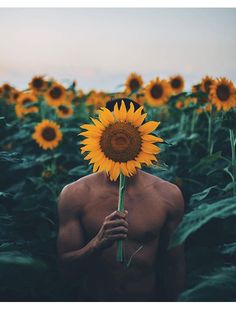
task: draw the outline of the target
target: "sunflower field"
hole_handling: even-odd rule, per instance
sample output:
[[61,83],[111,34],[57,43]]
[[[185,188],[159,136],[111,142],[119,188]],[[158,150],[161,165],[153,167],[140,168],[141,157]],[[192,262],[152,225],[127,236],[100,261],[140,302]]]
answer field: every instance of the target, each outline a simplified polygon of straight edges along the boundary
[[97,121],[99,108],[104,107],[108,100],[120,98],[130,98],[142,106],[149,120],[161,122],[155,133],[166,142],[160,145],[161,150],[153,166],[143,166],[144,170],[178,185],[184,196],[186,207],[186,213],[171,240],[170,246],[175,246],[184,242],[187,262],[187,285],[185,291],[179,296],[179,301],[236,301],[236,165],[236,89],[232,81],[224,77],[215,78],[206,76],[192,87],[191,91],[185,91],[185,82],[182,76],[177,75],[164,79],[158,77],[145,84],[140,75],[132,72],[125,82],[121,91],[110,93],[94,90],[87,93],[77,87],[76,80],[66,87],[55,80],[41,76],[35,76],[24,90],[20,90],[6,83],[0,86],[0,162],[1,166],[0,215],[0,301],[62,301],[74,299],[73,288],[66,286],[60,276],[58,264],[56,243],[58,230],[57,203],[59,194],[65,185],[93,172],[92,168],[84,158],[85,154],[81,153],[81,125],[91,122],[91,117]]

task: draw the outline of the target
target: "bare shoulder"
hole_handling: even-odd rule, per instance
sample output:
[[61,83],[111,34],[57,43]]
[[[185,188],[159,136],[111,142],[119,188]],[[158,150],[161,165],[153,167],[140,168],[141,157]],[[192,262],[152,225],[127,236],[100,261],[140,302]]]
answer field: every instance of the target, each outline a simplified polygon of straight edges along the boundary
[[58,201],[58,207],[60,212],[64,212],[63,211],[65,208],[67,212],[69,211],[76,212],[80,209],[82,208],[88,197],[90,192],[93,180],[93,173],[92,175],[88,175],[81,178],[71,183],[66,185],[62,190],[59,196]]
[[147,178],[152,184],[153,190],[160,196],[165,200],[169,207],[170,212],[174,214],[180,214],[180,215],[184,213],[184,201],[182,193],[178,186],[168,181],[164,180],[159,177],[146,173],[145,173]]

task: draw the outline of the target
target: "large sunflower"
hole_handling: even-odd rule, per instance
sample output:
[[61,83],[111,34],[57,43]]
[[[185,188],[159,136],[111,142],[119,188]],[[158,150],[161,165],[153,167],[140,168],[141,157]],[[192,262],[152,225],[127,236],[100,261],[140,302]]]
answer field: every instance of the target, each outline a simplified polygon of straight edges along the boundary
[[40,147],[44,149],[44,150],[56,148],[61,140],[62,140],[62,134],[60,128],[60,126],[56,123],[52,121],[45,119],[40,123],[35,126],[35,131],[32,135],[32,137]]
[[43,93],[47,88],[48,83],[47,83],[42,76],[37,76],[33,77],[33,78],[29,84],[29,87],[35,95],[39,95]]
[[176,94],[178,94],[182,92],[184,88],[184,80],[182,76],[180,75],[175,75],[177,76],[170,77],[169,82],[170,85],[173,93]]
[[90,161],[93,165],[93,172],[105,171],[109,175],[111,180],[115,181],[121,172],[126,176],[131,176],[136,172],[136,168],[141,168],[142,163],[149,165],[152,165],[157,159],[155,155],[160,152],[160,148],[153,143],[163,142],[162,138],[149,134],[158,127],[159,122],[151,121],[142,124],[147,114],[142,114],[143,107],[141,106],[135,112],[133,103],[131,103],[128,112],[124,102],[122,99],[120,109],[117,102],[115,105],[113,114],[108,108],[102,107],[99,113],[99,120],[91,118],[94,124],[87,124],[80,126],[87,131],[79,133],[86,138],[81,142],[84,146],[80,148],[82,153],[89,151],[85,159]]
[[211,89],[211,87],[214,83],[214,79],[212,77],[206,76],[202,79],[200,86],[201,91],[207,93],[208,95]]
[[20,118],[29,113],[34,113],[38,112],[38,107],[36,106],[32,106],[32,104],[37,103],[37,98],[34,94],[27,92],[21,92],[20,94],[19,92],[16,101],[15,110],[17,117],[19,117]]
[[170,86],[168,82],[165,80],[160,80],[159,78],[155,78],[157,79],[150,81],[148,85],[145,88],[145,93],[146,99],[148,104],[152,106],[160,106],[166,103],[167,103],[168,99],[171,94],[172,91]]
[[139,91],[138,90],[141,86],[142,88],[143,82],[143,80],[141,76],[135,73],[131,73],[128,77],[125,83],[125,92],[128,93]]
[[225,78],[218,78],[211,87],[209,97],[211,101],[216,107],[218,111],[223,109],[224,111],[228,111],[231,107],[236,107],[236,90],[234,86],[232,81],[228,80]]
[[53,106],[57,106],[61,105],[62,102],[66,100],[66,91],[64,87],[60,84],[56,82],[53,82],[53,83],[46,93],[45,96],[45,97],[47,101],[48,105]]

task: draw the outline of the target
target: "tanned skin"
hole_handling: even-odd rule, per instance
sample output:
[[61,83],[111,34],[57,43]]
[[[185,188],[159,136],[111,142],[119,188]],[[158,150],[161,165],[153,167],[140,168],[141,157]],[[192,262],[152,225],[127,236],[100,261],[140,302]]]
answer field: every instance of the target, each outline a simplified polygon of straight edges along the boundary
[[[170,237],[181,220],[184,212],[184,202],[181,192],[177,186],[145,172],[138,170],[133,177],[127,178],[124,196],[124,205],[127,212],[123,213],[117,211],[118,199],[118,181],[112,182],[104,172],[92,174],[82,178],[64,187],[59,198],[58,208],[60,225],[59,224],[58,250],[63,272],[69,280],[84,280],[83,287],[78,290],[78,301],[176,301],[180,292],[184,289],[185,275],[185,264],[183,246],[167,249]],[[123,239],[123,243],[126,261],[141,245],[142,247],[133,258],[129,268],[116,261],[117,239]]]

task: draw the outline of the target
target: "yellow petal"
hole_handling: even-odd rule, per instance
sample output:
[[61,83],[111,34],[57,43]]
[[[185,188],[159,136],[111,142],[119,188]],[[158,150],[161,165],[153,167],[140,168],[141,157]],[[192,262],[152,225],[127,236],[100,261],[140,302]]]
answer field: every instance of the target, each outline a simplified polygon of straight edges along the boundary
[[85,144],[83,145],[92,144],[99,143],[99,141],[97,139],[88,138],[84,139],[84,140],[79,143],[81,144]]
[[127,168],[129,172],[129,174],[134,174],[136,171],[134,160],[131,160],[127,162]]
[[115,162],[113,169],[111,171],[113,180],[116,181],[121,171],[120,167],[120,163],[119,162]]
[[120,112],[118,107],[118,103],[116,103],[114,107],[114,115],[117,121],[120,121]]
[[99,150],[91,152],[87,155],[85,155],[87,156],[83,158],[86,160],[88,160],[94,157],[99,156],[100,156],[102,152],[100,151],[102,150]]
[[123,100],[121,101],[120,116],[120,121],[122,122],[126,121],[127,116],[127,112],[125,104]]
[[101,136],[102,134],[102,132],[96,131],[84,131],[86,132],[82,132],[77,135],[81,135],[87,137],[93,137],[97,138]]
[[153,154],[149,154],[142,151],[141,151],[137,157],[136,156],[136,161],[139,161],[140,163],[144,163],[148,164],[151,160],[153,161],[157,161],[157,159]]
[[88,131],[92,130],[95,131],[93,130],[97,131],[101,131],[102,130],[94,125],[90,124],[85,124],[80,126],[82,129],[88,130],[90,130]]
[[141,115],[143,108],[143,106],[140,106],[134,113],[133,120],[132,121],[133,123],[137,121]]
[[109,121],[109,123],[114,123],[115,121],[113,113],[107,108],[105,107],[100,108],[103,110],[105,116]]
[[99,111],[99,119],[104,126],[107,127],[110,123],[109,119],[107,118],[106,113],[105,111]]
[[127,164],[125,162],[121,162],[120,166],[121,168],[121,172],[124,174],[122,175],[129,176],[129,172],[127,168]]
[[96,126],[97,128],[98,126],[98,128],[103,130],[105,127],[98,119],[95,119],[91,117],[90,118]]
[[154,145],[149,142],[143,142],[142,144],[142,148],[141,146],[143,152],[151,154],[156,154],[160,152],[160,148],[155,145]]
[[159,126],[160,122],[153,121],[149,121],[138,128],[138,131],[142,133],[140,134],[148,134],[153,131]]
[[99,150],[99,147],[101,146],[97,145],[88,145],[81,147],[81,151],[82,155],[85,151],[95,151]]
[[126,121],[129,122],[131,122],[132,123],[134,115],[134,106],[132,102],[131,101],[130,107],[127,113]]
[[160,143],[164,141],[162,138],[154,136],[155,135],[144,135],[142,136],[142,140],[143,140],[151,142],[160,142]]
[[140,117],[135,120],[133,120],[133,124],[135,127],[139,127],[143,122],[147,115],[147,113],[144,114],[139,116]]

